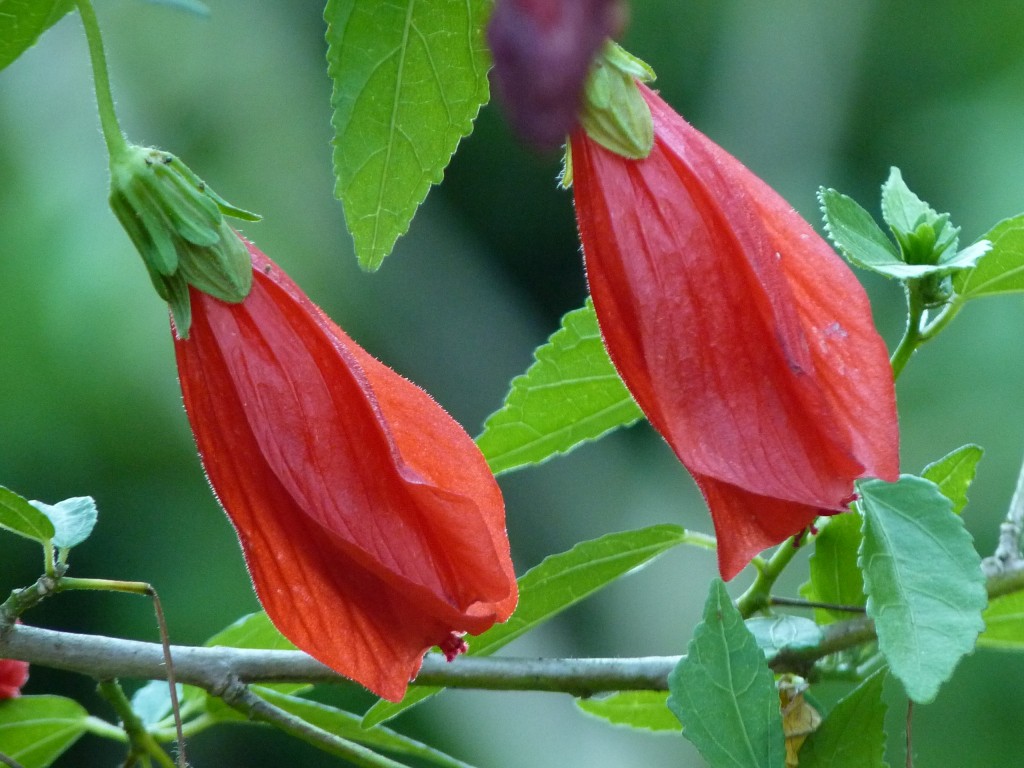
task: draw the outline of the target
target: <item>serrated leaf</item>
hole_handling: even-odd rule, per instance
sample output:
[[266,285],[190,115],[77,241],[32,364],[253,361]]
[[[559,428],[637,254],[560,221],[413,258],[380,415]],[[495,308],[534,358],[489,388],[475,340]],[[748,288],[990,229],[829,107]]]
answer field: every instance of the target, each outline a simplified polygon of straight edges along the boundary
[[889,176],[882,186],[881,207],[883,219],[895,232],[906,234],[913,233],[920,223],[933,221],[939,218],[939,214],[910,190],[903,179],[899,168],[891,167]]
[[337,196],[342,203],[360,264],[367,270],[376,270],[408,226],[432,184],[438,183],[460,139],[471,132],[476,114],[488,98],[487,70],[490,62],[482,31],[489,4],[483,0],[407,0],[387,3],[376,0],[329,0],[326,7],[328,72],[333,81],[334,164]]
[[3,0],[0,4],[0,70],[4,69],[35,43],[41,35],[58,21],[73,8],[73,0]]
[[978,639],[978,646],[1005,650],[1024,651],[1024,592],[1016,592],[992,599],[982,616],[986,627]]
[[96,523],[98,514],[95,502],[91,496],[69,498],[52,505],[33,500],[28,502],[47,517],[54,527],[53,543],[58,547],[67,549],[77,545],[88,538]]
[[983,239],[991,242],[991,248],[979,261],[973,270],[959,274],[954,277],[954,287],[958,293],[969,299],[998,294],[1024,291],[1024,214],[998,223]]
[[546,343],[535,351],[535,361],[525,374],[515,378],[503,406],[486,420],[484,431],[476,440],[496,475],[525,465],[540,463],[557,454],[568,452],[584,441],[594,440],[610,430],[635,423],[643,415],[614,368],[602,341],[592,301],[588,298],[584,307],[566,314],[562,319],[561,326]]
[[0,751],[20,764],[24,768],[45,768],[49,766],[79,739],[86,730],[88,712],[74,700],[57,696],[44,695],[40,696],[26,696],[0,701]]
[[770,617],[756,617],[746,620],[746,625],[765,657],[770,660],[783,649],[796,649],[816,646],[822,640],[822,632],[818,624],[807,618],[789,615],[779,615]]
[[34,507],[23,497],[0,485],[0,527],[36,541],[44,542],[53,538],[55,532],[53,525],[47,516]]
[[680,721],[667,707],[668,691],[626,691],[599,698],[577,699],[575,704],[587,714],[604,720],[611,724],[658,732],[668,732],[679,733],[681,729]]
[[732,602],[721,579],[714,579],[701,621],[696,629],[686,656],[670,675],[668,705],[683,725],[683,735],[691,741],[712,768],[784,768],[785,748],[779,699],[773,676],[765,662],[765,658]]
[[383,727],[362,728],[360,716],[321,703],[281,693],[262,686],[253,686],[253,691],[272,704],[309,723],[343,739],[361,744],[370,748],[408,757],[413,757],[446,768],[471,768],[467,764],[432,747]]
[[[814,602],[848,606],[863,606],[866,601],[863,586],[863,578],[858,562],[858,551],[862,540],[860,516],[854,512],[830,517],[814,542],[814,550],[809,561],[809,581],[801,586],[800,593],[805,599]],[[815,620],[822,625],[851,618],[851,613],[817,608],[815,612]]]
[[958,515],[968,503],[967,493],[976,473],[977,465],[985,452],[981,447],[973,444],[969,444],[961,447],[925,467],[920,476],[936,484],[941,492],[953,503],[953,511]]
[[[469,655],[487,656],[621,577],[639,568],[670,549],[688,541],[685,530],[675,525],[657,525],[648,528],[611,534],[578,544],[566,552],[550,556],[518,579],[520,597],[516,611],[508,621],[494,626],[482,634],[469,640]],[[403,700],[397,703],[379,701],[370,708],[363,721],[365,727],[373,726],[395,717],[403,711],[443,690],[436,687],[419,686],[410,689]]]
[[807,738],[799,753],[799,768],[886,768],[884,753],[886,737],[884,726],[886,706],[881,698],[885,676],[884,670],[871,676],[845,697],[838,702],[818,729]]
[[895,246],[891,240],[877,224],[871,214],[850,197],[833,189],[819,188],[818,198],[823,215],[826,233],[843,255],[853,264],[891,277],[904,278],[917,276],[919,268],[903,263]]
[[868,615],[874,620],[881,652],[913,701],[926,704],[934,699],[941,684],[949,678],[960,659],[974,647],[978,635],[984,628],[981,615],[988,601],[979,556],[960,517],[953,513],[951,501],[930,481],[905,474],[895,484],[872,479],[858,484],[864,529],[859,562],[864,573]]

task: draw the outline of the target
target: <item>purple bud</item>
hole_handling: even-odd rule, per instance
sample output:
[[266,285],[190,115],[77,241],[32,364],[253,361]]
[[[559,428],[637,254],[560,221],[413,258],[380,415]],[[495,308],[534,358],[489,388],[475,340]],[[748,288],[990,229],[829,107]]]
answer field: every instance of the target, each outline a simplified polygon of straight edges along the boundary
[[583,87],[592,63],[605,40],[621,31],[625,14],[624,0],[498,0],[489,23],[488,39],[494,58],[493,82],[509,122],[522,139],[540,150],[550,150],[559,147],[577,124]]

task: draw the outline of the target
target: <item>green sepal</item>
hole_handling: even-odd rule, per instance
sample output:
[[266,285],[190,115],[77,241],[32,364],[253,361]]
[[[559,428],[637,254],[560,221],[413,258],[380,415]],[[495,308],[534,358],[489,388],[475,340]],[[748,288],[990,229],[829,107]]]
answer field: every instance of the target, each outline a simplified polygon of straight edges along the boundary
[[653,122],[650,109],[637,88],[637,81],[647,82],[656,79],[653,70],[644,62],[630,54],[613,42],[609,42],[595,63],[584,89],[584,102],[580,117],[580,122],[590,138],[609,150],[630,159],[642,159],[648,156],[653,146]]
[[159,150],[131,145],[125,151],[111,157],[111,182],[110,205],[142,257],[159,296],[170,304],[179,337],[187,338],[191,322],[189,286],[226,302],[239,303],[248,295],[252,284],[251,258],[245,244],[225,221],[225,215],[251,221],[260,219],[257,215],[231,205],[213,191],[175,155]]

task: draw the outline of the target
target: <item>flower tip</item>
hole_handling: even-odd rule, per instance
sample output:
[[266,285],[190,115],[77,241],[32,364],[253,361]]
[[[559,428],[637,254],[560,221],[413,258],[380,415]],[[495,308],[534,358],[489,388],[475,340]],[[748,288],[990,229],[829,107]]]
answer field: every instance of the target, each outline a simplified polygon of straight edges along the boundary
[[438,646],[440,650],[443,654],[447,662],[451,663],[459,656],[468,652],[469,648],[468,644],[464,638],[465,633],[459,632],[451,632]]

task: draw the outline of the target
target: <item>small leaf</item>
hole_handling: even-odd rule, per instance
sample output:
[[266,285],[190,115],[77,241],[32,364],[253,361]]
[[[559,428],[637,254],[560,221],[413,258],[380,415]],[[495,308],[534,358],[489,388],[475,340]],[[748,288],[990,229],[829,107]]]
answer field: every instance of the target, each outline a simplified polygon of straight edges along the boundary
[[365,269],[376,270],[390,252],[397,238],[406,232],[418,206],[425,198],[431,185],[441,182],[444,170],[460,139],[470,133],[479,108],[488,100],[487,73],[489,58],[482,32],[490,4],[484,0],[405,0],[385,3],[378,0],[329,0],[326,7],[328,72],[333,81],[334,168],[337,181],[335,195],[341,200],[359,262]]
[[[485,656],[489,655],[612,582],[646,564],[672,547],[688,542],[685,530],[674,525],[657,525],[648,528],[612,534],[576,545],[566,552],[550,556],[518,579],[520,597],[518,607],[510,619],[469,640],[469,655]],[[443,690],[436,687],[419,686],[411,689],[399,704],[380,700],[366,713],[363,725],[369,727],[383,722]]]
[[884,670],[871,676],[845,697],[838,702],[818,729],[808,737],[799,753],[799,768],[885,768],[884,751],[886,737],[884,726],[886,707],[882,699],[882,693],[885,676]]
[[935,210],[921,200],[906,184],[898,168],[892,167],[888,178],[882,186],[881,205],[883,219],[894,231],[903,234],[912,234],[922,222],[936,221],[940,217]]
[[779,699],[773,676],[741,616],[730,599],[722,581],[716,578],[712,583],[702,622],[697,627],[686,656],[670,675],[668,705],[682,723],[684,736],[693,743],[712,768],[784,768],[785,748]]
[[818,193],[819,203],[823,214],[826,232],[835,245],[852,264],[889,276],[900,278],[916,276],[917,268],[903,263],[896,248],[891,240],[877,224],[871,214],[850,197],[835,190],[821,187]]
[[757,617],[746,620],[745,624],[767,659],[771,659],[783,649],[795,649],[815,646],[822,640],[822,632],[818,624],[807,618],[789,615],[781,615],[770,617]]
[[[863,586],[863,578],[857,559],[862,538],[860,515],[849,513],[830,517],[814,542],[814,550],[809,561],[810,580],[800,587],[800,594],[808,601],[848,606],[863,606],[866,601]],[[851,618],[850,612],[815,609],[815,620],[822,625]]]
[[46,542],[53,538],[55,531],[53,525],[47,516],[31,505],[29,501],[5,487],[0,486],[0,528],[4,528],[12,532],[40,542]]
[[1024,592],[1016,592],[993,599],[983,614],[983,618],[986,627],[978,639],[979,646],[1005,650],[1024,651]]
[[419,759],[446,768],[471,768],[467,764],[427,745],[383,727],[362,728],[360,716],[321,703],[271,690],[263,686],[253,686],[254,691],[269,702],[313,725],[343,739],[361,744],[372,749]]
[[79,739],[86,730],[89,713],[74,700],[57,696],[23,696],[0,702],[0,752],[15,760],[24,768],[45,768],[49,766]]
[[1024,214],[998,223],[984,238],[991,243],[991,248],[978,262],[976,267],[971,271],[958,274],[954,279],[954,287],[958,293],[969,299],[998,294],[1024,291]]
[[953,504],[953,511],[958,515],[968,503],[967,492],[975,477],[977,465],[984,453],[982,447],[968,443],[925,467],[921,475],[925,479],[935,483],[939,489]]
[[[158,724],[172,713],[172,704],[167,681],[163,680],[151,680],[135,691],[131,698],[131,708],[147,728]],[[184,687],[179,683],[176,687],[177,696],[180,702],[184,694]]]
[[868,614],[875,622],[880,649],[912,700],[921,704],[932,701],[963,655],[970,652],[984,626],[981,615],[988,601],[979,557],[960,517],[953,513],[952,503],[932,481],[904,474],[896,484],[875,480],[858,483],[865,535],[860,552],[860,564],[864,572]]
[[73,0],[4,0],[0,5],[0,71],[4,69],[35,43],[42,34],[51,27],[73,8]]
[[681,729],[680,722],[667,706],[668,691],[626,691],[599,698],[577,699],[576,704],[581,710],[590,715],[604,720],[612,724],[650,731],[679,733]]
[[514,379],[503,407],[489,417],[477,442],[496,474],[526,465],[539,463],[557,454],[568,452],[582,442],[596,439],[614,428],[634,423],[644,416],[617,373],[602,342],[592,301],[588,298],[584,307],[563,316],[560,330],[554,333],[546,344],[535,351],[536,362],[524,374]]
[[95,502],[91,496],[69,498],[52,505],[33,500],[28,503],[45,515],[51,522],[54,528],[53,542],[58,548],[69,549],[87,539],[95,526],[98,514]]

